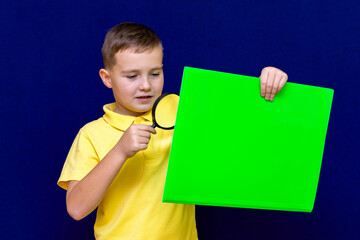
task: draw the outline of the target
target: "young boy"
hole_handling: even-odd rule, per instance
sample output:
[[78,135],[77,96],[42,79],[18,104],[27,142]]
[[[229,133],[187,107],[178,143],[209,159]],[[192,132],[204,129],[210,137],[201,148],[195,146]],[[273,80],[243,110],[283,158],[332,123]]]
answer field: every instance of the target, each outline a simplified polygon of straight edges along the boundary
[[[193,240],[197,239],[197,232],[195,220],[195,205],[162,203],[162,197],[173,131],[152,128],[151,109],[155,101],[161,94],[164,82],[162,66],[163,50],[161,41],[153,31],[144,25],[132,23],[123,23],[114,27],[107,33],[102,50],[104,66],[99,73],[103,82],[107,87],[112,89],[116,102],[103,107],[105,114],[100,118],[87,124],[80,130],[73,143],[68,155],[58,182],[59,186],[67,190],[66,198],[67,210],[71,217],[79,221],[97,208],[97,216],[94,228],[96,239],[129,239],[133,240],[142,239],[150,239]],[[263,69],[261,76],[261,95],[268,100],[273,100],[274,96],[283,86],[287,80],[287,75],[279,69],[269,67]]]

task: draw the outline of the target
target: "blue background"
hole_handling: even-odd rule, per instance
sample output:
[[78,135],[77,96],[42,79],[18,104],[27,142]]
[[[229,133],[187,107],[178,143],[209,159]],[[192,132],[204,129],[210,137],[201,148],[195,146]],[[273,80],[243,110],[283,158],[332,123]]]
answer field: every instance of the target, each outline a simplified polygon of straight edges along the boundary
[[[65,191],[55,185],[67,154],[78,130],[86,123],[103,115],[102,106],[113,101],[112,91],[103,86],[97,72],[102,66],[101,47],[107,30],[122,21],[131,21],[145,24],[155,30],[164,43],[165,91],[179,91],[184,65],[257,77],[264,66],[274,66],[284,70],[292,82],[331,88],[335,90],[316,202],[312,213],[301,213],[197,206],[197,222],[200,239],[360,239],[359,153],[359,107],[356,93],[359,89],[360,9],[358,1],[313,1],[309,0],[265,1],[76,1],[35,1],[0,1],[0,57],[1,75],[0,98],[1,121],[0,128],[1,176],[0,233],[1,239],[92,239],[93,233],[94,213],[77,223],[67,215],[65,204]],[[271,141],[271,136],[265,135],[261,142]],[[238,89],[240,94],[247,89]]]

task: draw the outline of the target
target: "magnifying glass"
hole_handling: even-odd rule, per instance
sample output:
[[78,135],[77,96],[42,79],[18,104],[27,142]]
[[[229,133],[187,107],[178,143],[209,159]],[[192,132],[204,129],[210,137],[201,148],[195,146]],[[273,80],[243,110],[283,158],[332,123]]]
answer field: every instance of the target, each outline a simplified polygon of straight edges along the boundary
[[155,101],[152,110],[153,128],[158,127],[162,129],[169,130],[174,129],[176,117],[177,110],[179,101],[179,97],[177,94],[173,93],[164,93]]

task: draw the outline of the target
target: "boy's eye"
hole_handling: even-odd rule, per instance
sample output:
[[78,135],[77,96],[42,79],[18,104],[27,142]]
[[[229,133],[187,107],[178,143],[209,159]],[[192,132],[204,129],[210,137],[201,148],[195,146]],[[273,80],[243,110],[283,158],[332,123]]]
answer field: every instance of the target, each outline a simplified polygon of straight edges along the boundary
[[137,75],[131,75],[127,76],[127,78],[132,79],[136,78]]
[[151,76],[155,77],[160,75],[158,74],[160,73],[155,72],[156,73],[151,73]]

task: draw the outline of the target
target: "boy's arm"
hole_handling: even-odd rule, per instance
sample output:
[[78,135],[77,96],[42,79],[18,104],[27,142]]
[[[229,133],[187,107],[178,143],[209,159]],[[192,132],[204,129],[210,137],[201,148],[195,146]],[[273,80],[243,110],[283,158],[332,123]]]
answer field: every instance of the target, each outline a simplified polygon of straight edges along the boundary
[[281,70],[273,67],[266,67],[262,70],[260,78],[261,90],[261,96],[268,100],[272,101],[274,98],[275,94],[277,94],[282,88],[285,84],[287,82],[288,78],[287,74]]
[[131,125],[124,133],[118,142],[100,162],[80,181],[70,181],[68,187],[66,199],[67,210],[70,216],[76,220],[80,220],[92,212],[99,204],[108,188],[127,159],[131,157],[141,150],[145,150],[150,139],[150,134],[156,134],[156,131],[151,126],[138,124],[139,125]]

